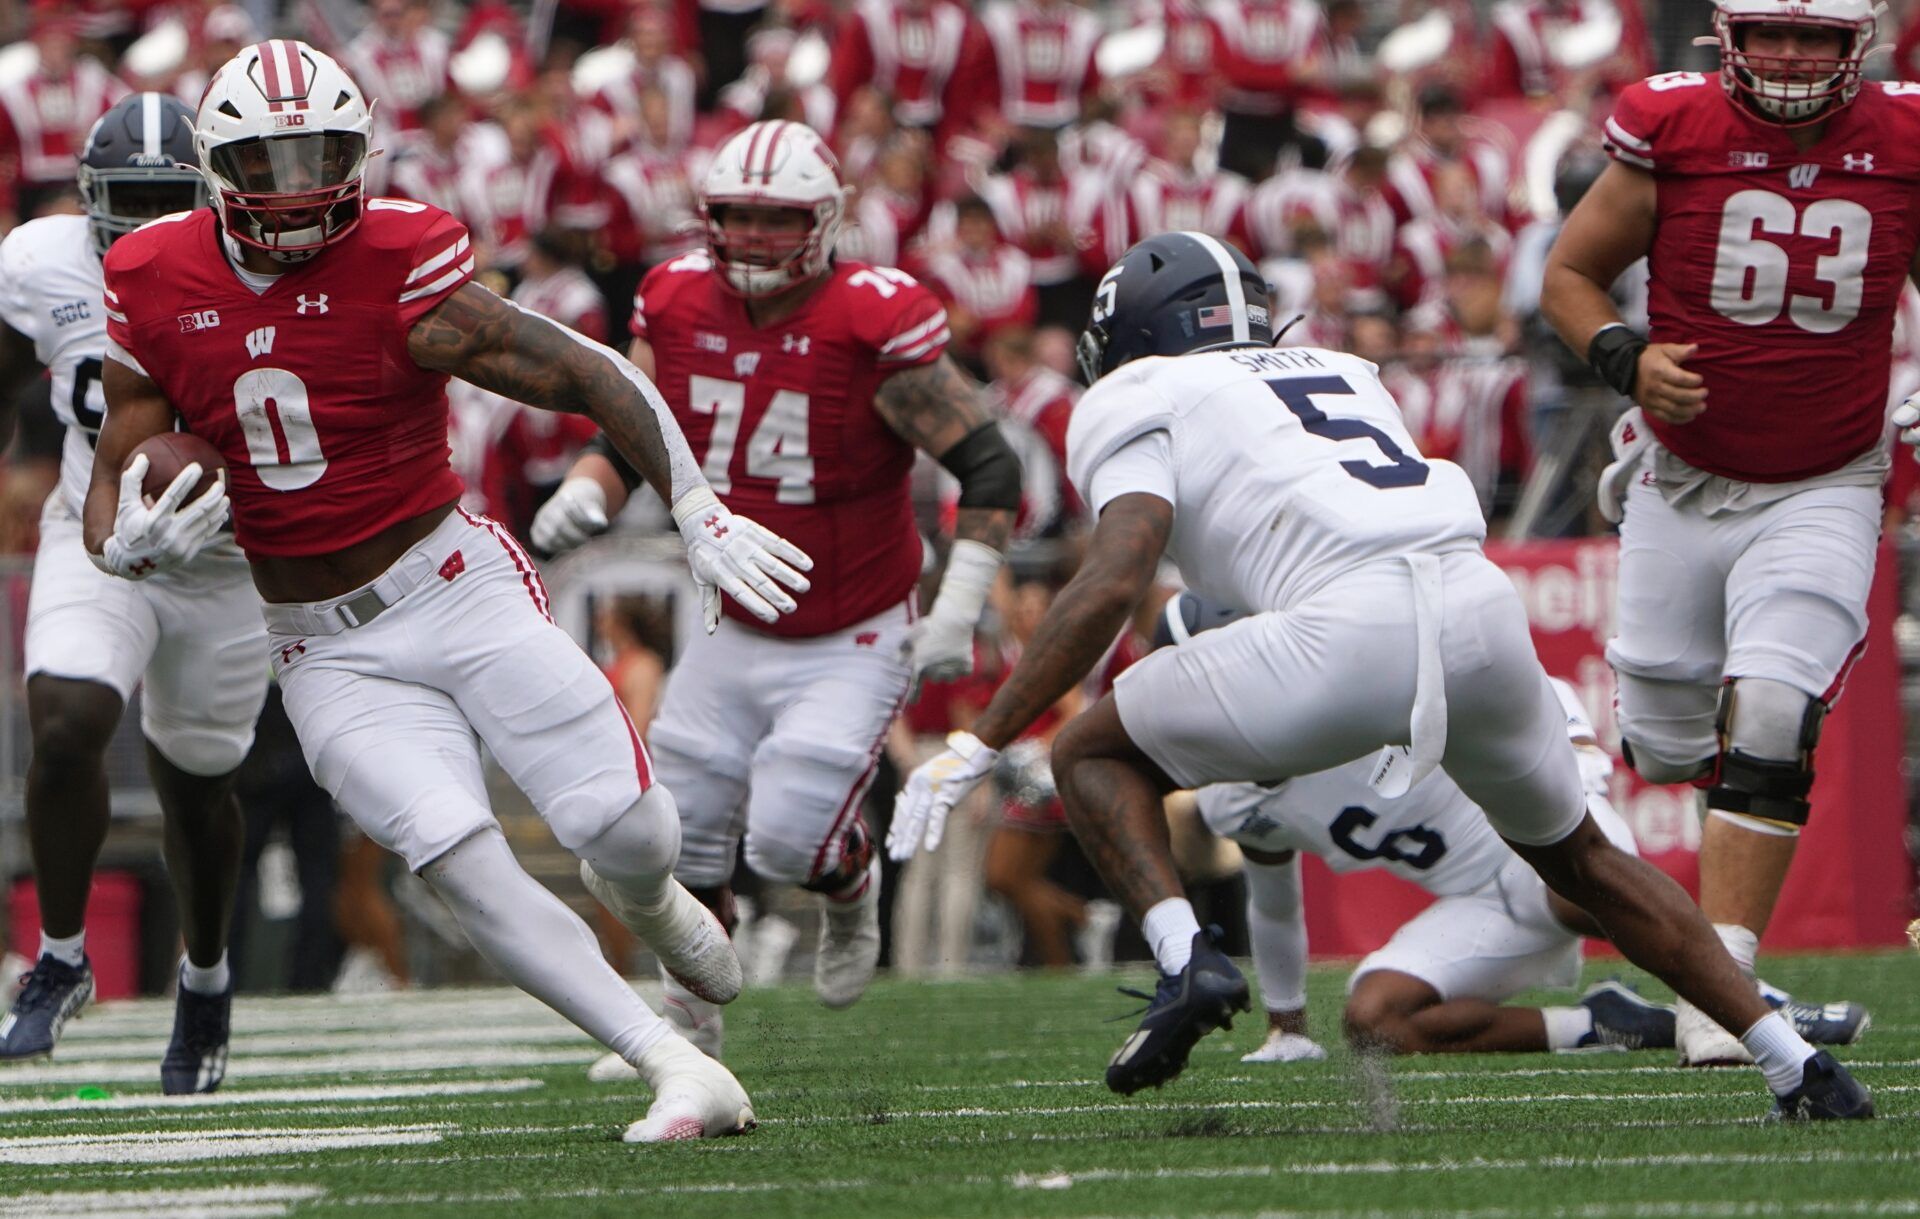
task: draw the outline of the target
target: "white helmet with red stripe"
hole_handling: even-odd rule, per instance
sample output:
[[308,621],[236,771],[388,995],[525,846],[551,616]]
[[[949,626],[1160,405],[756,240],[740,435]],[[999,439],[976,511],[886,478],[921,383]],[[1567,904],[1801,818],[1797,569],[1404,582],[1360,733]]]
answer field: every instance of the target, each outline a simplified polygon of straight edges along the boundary
[[[1745,99],[1760,116],[1790,127],[1820,121],[1855,98],[1861,85],[1863,60],[1872,47],[1881,5],[1872,0],[1715,0],[1714,38],[1695,41],[1717,42],[1721,53],[1721,80],[1728,94],[1738,100]],[[1761,25],[1795,26],[1837,31],[1842,49],[1837,60],[1754,54],[1745,48],[1746,29]]]
[[371,109],[357,85],[334,59],[304,43],[292,40],[268,40],[243,49],[214,75],[201,100],[193,131],[200,164],[213,189],[214,206],[226,231],[236,240],[287,262],[303,261],[350,233],[360,220],[363,179],[372,127]]
[[[839,180],[837,159],[820,136],[805,125],[788,121],[765,121],[752,124],[733,136],[719,149],[705,176],[698,203],[710,250],[729,287],[748,297],[769,296],[825,273],[844,217],[847,189]],[[720,220],[728,205],[786,208],[806,212],[811,219],[803,236],[728,239]]]

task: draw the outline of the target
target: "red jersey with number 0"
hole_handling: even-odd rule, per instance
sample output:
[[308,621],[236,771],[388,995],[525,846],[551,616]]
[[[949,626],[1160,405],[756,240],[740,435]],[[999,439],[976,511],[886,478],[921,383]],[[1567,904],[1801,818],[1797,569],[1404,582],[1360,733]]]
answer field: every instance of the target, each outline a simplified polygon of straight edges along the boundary
[[730,509],[748,516],[804,549],[814,561],[809,592],[797,595],[798,610],[767,626],[725,601],[726,613],[757,629],[793,638],[828,635],[905,601],[922,571],[922,548],[912,511],[908,482],[916,451],[890,428],[872,404],[881,382],[892,373],[936,361],[949,341],[946,314],[936,296],[902,271],[842,260],[794,316],[759,329],[748,320],[744,302],[725,288],[704,250],[659,265],[646,276],[636,297],[631,331],[652,346],[657,382],[717,494]]
[[1660,441],[1684,461],[1712,473],[1753,482],[1792,482],[1835,470],[1881,442],[1888,387],[1894,314],[1920,235],[1920,85],[1867,83],[1805,152],[1796,149],[1786,130],[1753,117],[1726,96],[1716,77],[1669,72],[1625,89],[1606,125],[1608,152],[1620,162],[1651,172],[1657,180],[1657,225],[1650,257],[1651,340],[1700,345],[1685,366],[1706,378],[1706,412],[1684,425],[1651,422]]
[[446,375],[420,368],[407,353],[412,324],[469,280],[475,263],[465,226],[437,207],[409,201],[373,199],[350,236],[278,276],[262,293],[246,285],[229,261],[212,210],[203,209],[147,226],[116,241],[105,261],[109,337],[138,362],[180,415],[187,430],[213,444],[227,460],[236,540],[249,554],[280,557],[330,554],[458,498],[463,487],[450,465]]

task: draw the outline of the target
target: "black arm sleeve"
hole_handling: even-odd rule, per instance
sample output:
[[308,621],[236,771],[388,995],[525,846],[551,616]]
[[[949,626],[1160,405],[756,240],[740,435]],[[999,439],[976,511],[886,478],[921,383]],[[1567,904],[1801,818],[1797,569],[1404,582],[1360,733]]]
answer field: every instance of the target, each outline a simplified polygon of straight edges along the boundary
[[1022,470],[1018,459],[994,422],[989,421],[975,428],[945,452],[938,460],[962,484],[958,507],[1018,511],[1022,501]]
[[596,434],[584,447],[583,452],[594,453],[608,460],[629,493],[637,489],[644,481],[641,475],[625,458],[621,456],[608,439],[604,432]]

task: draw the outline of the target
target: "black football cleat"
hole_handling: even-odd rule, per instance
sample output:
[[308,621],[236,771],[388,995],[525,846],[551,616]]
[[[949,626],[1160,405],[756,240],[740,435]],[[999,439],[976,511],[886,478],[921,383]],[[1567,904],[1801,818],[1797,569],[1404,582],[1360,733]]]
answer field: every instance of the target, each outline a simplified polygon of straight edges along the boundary
[[90,963],[84,956],[79,966],[69,965],[50,955],[43,955],[25,977],[24,986],[8,1013],[0,1019],[0,1061],[16,1061],[50,1056],[66,1022],[76,1016],[94,995],[95,985]]
[[1138,1028],[1111,1058],[1106,1074],[1107,1086],[1125,1096],[1147,1087],[1158,1087],[1176,1078],[1186,1066],[1190,1052],[1199,1039],[1215,1029],[1231,1028],[1232,1014],[1251,1010],[1249,987],[1243,975],[1215,945],[1221,933],[1218,927],[1209,927],[1195,934],[1189,964],[1177,974],[1162,975],[1153,996],[1123,988],[1122,992],[1149,1002]]
[[1592,1014],[1593,1028],[1574,1048],[1581,1050],[1635,1050],[1673,1047],[1675,1043],[1676,1012],[1673,1007],[1651,1003],[1617,980],[1609,979],[1589,988],[1578,1002]]
[[1825,1050],[1816,1053],[1804,1066],[1801,1084],[1789,1094],[1777,1095],[1770,1118],[1783,1121],[1858,1120],[1874,1118],[1875,1110],[1869,1092],[1860,1084]]
[[1800,1001],[1782,993],[1763,991],[1763,998],[1784,1016],[1802,1038],[1815,1045],[1850,1045],[1860,1040],[1871,1025],[1870,1015],[1862,1005],[1848,1001],[1819,1004]]
[[173,1095],[214,1092],[223,1080],[227,1064],[232,990],[231,982],[226,991],[218,995],[204,995],[191,991],[183,985],[177,989],[174,1031],[160,1066],[163,1093]]

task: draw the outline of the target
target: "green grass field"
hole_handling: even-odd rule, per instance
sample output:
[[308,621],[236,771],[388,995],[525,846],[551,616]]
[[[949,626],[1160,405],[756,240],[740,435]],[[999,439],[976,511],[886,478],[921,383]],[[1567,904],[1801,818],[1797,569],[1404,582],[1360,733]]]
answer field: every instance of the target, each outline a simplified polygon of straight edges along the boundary
[[[1376,1071],[1339,1050],[1325,1063],[1254,1067],[1237,1061],[1260,1040],[1256,1019],[1202,1042],[1186,1075],[1160,1092],[1119,1099],[1097,1083],[1106,1058],[1132,1025],[1102,1021],[1136,1007],[1111,987],[1147,983],[1146,968],[1099,977],[1006,976],[947,983],[883,982],[850,1012],[825,1012],[802,986],[746,995],[729,1013],[729,1061],[754,1096],[762,1126],[744,1139],[641,1149],[617,1141],[646,1103],[638,1089],[586,1083],[596,1046],[532,1001],[505,990],[443,991],[371,998],[252,1000],[237,1005],[231,1074],[217,1096],[170,1100],[157,1095],[157,1059],[170,1023],[170,1004],[145,1002],[100,1006],[71,1027],[54,1061],[0,1070],[0,1216],[353,1214],[357,1215],[917,1216],[1555,1216],[1912,1215],[1920,1206],[1920,958],[1903,954],[1764,961],[1767,977],[1809,998],[1856,997],[1877,1017],[1864,1043],[1841,1052],[1878,1096],[1881,1121],[1789,1129],[1760,1122],[1768,1101],[1757,1071],[1679,1071],[1666,1053],[1408,1058]],[[1336,1027],[1344,971],[1327,968],[1312,975],[1311,1016],[1323,1041]]]

